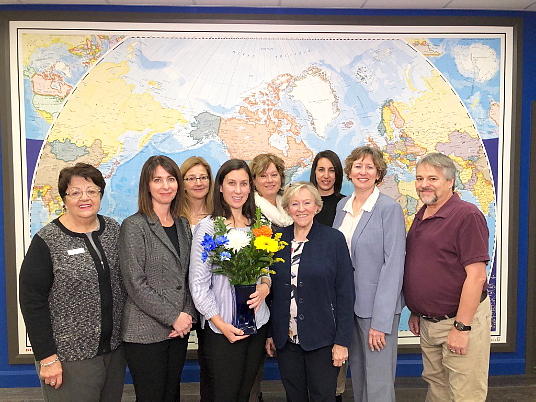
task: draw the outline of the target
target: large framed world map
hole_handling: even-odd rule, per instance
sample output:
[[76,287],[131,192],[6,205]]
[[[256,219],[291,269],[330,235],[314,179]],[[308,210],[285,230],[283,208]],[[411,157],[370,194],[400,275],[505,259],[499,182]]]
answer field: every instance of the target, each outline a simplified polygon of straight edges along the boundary
[[[191,155],[203,156],[215,171],[229,157],[250,160],[259,153],[272,152],[284,158],[289,181],[307,180],[315,153],[330,148],[343,160],[354,147],[367,144],[381,148],[388,163],[388,175],[379,189],[396,200],[404,209],[408,229],[420,204],[414,185],[415,163],[420,156],[433,151],[445,153],[456,162],[456,190],[462,198],[477,205],[485,216],[491,234],[489,244],[492,261],[488,266],[489,290],[493,308],[492,341],[496,344],[507,344],[509,261],[510,181],[512,122],[513,27],[396,26],[191,23],[166,24],[14,21],[10,23],[10,69],[12,96],[13,171],[15,200],[16,267],[19,267],[33,234],[62,213],[62,201],[56,188],[60,168],[82,162],[91,163],[102,171],[108,183],[100,212],[120,221],[137,211],[137,188],[141,165],[150,155],[167,154],[179,164]],[[419,341],[407,330],[408,311],[404,311],[399,330],[399,344],[412,346]],[[18,354],[32,354],[20,313],[18,320]],[[351,182],[345,181],[342,193],[351,194]]]

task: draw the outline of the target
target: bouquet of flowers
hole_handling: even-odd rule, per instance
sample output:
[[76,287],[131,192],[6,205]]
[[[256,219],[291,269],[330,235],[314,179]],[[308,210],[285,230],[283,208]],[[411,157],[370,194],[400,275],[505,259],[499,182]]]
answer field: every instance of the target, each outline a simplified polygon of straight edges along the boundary
[[282,258],[274,258],[274,254],[285,247],[287,243],[280,240],[282,233],[273,234],[272,230],[266,220],[262,217],[260,209],[257,207],[255,223],[250,233],[227,227],[224,217],[217,217],[214,222],[215,231],[213,237],[206,233],[201,243],[203,248],[202,261],[208,260],[218,266],[213,269],[213,273],[225,275],[229,278],[231,285],[246,285],[255,284],[258,278],[275,272],[268,268],[276,262],[283,262]]

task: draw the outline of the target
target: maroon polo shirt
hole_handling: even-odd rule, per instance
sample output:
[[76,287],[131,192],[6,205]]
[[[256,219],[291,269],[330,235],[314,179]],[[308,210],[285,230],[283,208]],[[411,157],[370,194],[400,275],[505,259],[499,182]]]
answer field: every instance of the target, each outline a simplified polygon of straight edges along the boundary
[[[456,311],[458,307],[463,284],[466,278],[465,266],[478,262],[486,262],[490,260],[488,253],[488,243],[489,231],[483,214],[475,205],[461,200],[455,192],[450,198],[434,215],[423,220],[425,205],[417,213],[407,236],[404,280],[403,291],[408,308],[413,312],[433,316],[440,316],[450,314]],[[488,289],[486,283],[483,290]]]

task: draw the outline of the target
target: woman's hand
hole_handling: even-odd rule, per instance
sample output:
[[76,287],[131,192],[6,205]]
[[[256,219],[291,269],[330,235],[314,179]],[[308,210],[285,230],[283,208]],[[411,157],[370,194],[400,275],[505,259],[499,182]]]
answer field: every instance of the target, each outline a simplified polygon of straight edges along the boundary
[[57,389],[62,385],[62,367],[61,362],[57,359],[57,355],[55,354],[40,361],[40,364],[46,364],[52,362],[55,360],[58,360],[46,367],[41,366],[39,374],[40,378],[48,385]]
[[385,333],[376,330],[370,327],[369,331],[369,335],[368,339],[369,345],[371,351],[376,351],[374,350],[380,351],[386,346],[385,335]]
[[262,282],[256,285],[256,291],[250,295],[250,300],[246,301],[250,308],[254,308],[256,313],[262,303],[269,294],[270,292],[270,286],[267,282]]
[[267,354],[270,357],[274,357],[274,353],[276,349],[275,344],[272,337],[270,337],[266,339],[266,341],[265,346]]
[[336,367],[341,367],[343,363],[345,363],[348,358],[348,351],[347,347],[342,346],[335,344],[334,343],[332,350],[332,355],[333,365]]
[[193,321],[191,316],[185,312],[181,312],[179,316],[173,324],[173,329],[168,337],[171,338],[179,336],[179,337],[183,338],[191,331]]
[[243,331],[224,321],[219,314],[210,318],[212,322],[221,333],[227,338],[230,343],[233,343],[249,337],[249,335],[244,335]]

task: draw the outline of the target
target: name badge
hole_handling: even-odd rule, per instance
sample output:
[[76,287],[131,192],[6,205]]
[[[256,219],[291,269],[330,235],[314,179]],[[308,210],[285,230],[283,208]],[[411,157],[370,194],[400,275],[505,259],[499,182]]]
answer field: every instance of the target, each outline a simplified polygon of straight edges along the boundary
[[83,253],[85,252],[84,248],[76,248],[78,249],[74,249],[68,250],[68,254],[70,255],[74,255]]

